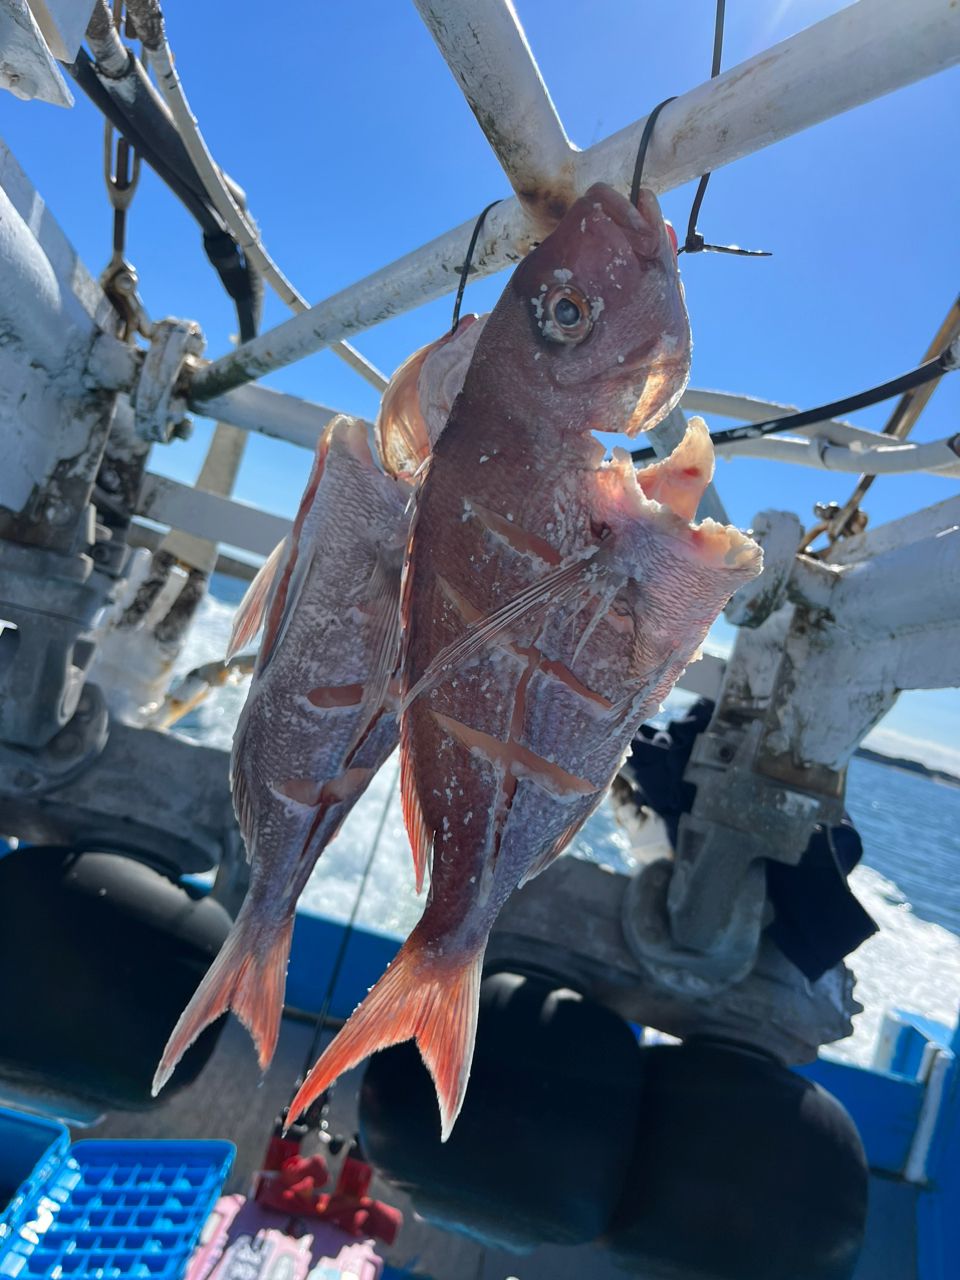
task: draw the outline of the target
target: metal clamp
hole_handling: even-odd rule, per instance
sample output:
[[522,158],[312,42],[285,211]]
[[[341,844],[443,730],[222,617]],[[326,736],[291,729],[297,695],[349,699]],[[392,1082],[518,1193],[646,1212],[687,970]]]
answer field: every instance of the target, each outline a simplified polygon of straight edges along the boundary
[[136,430],[143,439],[166,443],[174,436],[186,437],[192,428],[187,416],[184,382],[188,359],[199,357],[204,350],[205,340],[199,325],[188,320],[167,319],[156,323],[150,346],[146,354],[133,401]]

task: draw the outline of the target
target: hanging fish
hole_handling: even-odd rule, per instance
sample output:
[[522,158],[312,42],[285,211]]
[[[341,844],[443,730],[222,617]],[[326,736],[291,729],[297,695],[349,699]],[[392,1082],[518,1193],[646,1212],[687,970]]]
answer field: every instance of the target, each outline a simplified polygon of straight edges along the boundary
[[184,1052],[206,1026],[231,1007],[253,1035],[262,1069],[270,1063],[277,1040],[296,902],[318,858],[397,741],[396,691],[389,688],[398,663],[400,573],[408,523],[409,488],[382,473],[373,460],[363,424],[340,416],[330,423],[317,446],[312,472],[289,539],[280,544],[248,591],[235,622],[232,651],[253,638],[265,617],[265,629],[250,688],[234,737],[231,778],[235,810],[252,867],[248,894],[227,940],[171,1035],[154,1080],[154,1094],[163,1087]]
[[638,209],[609,187],[597,185],[573,205],[555,231],[519,266],[487,323],[418,497],[404,586],[404,708],[401,732],[404,813],[420,882],[432,862],[429,905],[395,960],[321,1057],[289,1109],[294,1118],[340,1074],[376,1050],[414,1037],[436,1085],[445,1140],[463,1102],[473,1050],[481,968],[487,937],[507,896],[556,858],[603,797],[641,721],[660,705],[735,589],[760,571],[761,550],[735,528],[691,520],[713,470],[713,449],[703,422],[695,421],[672,456],[638,473],[621,449],[608,464],[590,429],[635,432],[655,425],[677,402],[688,378],[690,337],[673,247],[652,192],[641,191]]
[[454,401],[459,393],[486,318],[468,314],[461,318],[456,329],[413,353],[395,372],[383,394],[375,428],[376,447],[385,468],[393,476],[412,478],[429,455],[447,420]]

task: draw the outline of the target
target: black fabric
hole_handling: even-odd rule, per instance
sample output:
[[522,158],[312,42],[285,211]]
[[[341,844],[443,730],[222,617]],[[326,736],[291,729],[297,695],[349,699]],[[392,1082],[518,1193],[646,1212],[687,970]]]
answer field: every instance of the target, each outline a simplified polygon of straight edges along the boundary
[[867,1208],[868,1170],[860,1139],[849,1115],[831,1095],[762,1054],[733,1045],[692,1039],[681,1045],[643,1048],[641,1107],[634,1158],[607,1242],[627,1273],[650,1280],[850,1280],[862,1245]]
[[[169,1088],[156,1101],[150,1097],[151,1080],[168,1035],[226,936],[231,918],[216,901],[197,898],[150,868],[121,855],[29,847],[0,858],[0,985],[3,991],[4,1015],[0,1022],[0,1076],[22,1086],[47,1090],[109,1109],[145,1109],[166,1102]],[[197,1077],[219,1036],[220,1023],[206,1030],[184,1058],[171,1084],[174,1091]]]
[[846,878],[862,856],[862,841],[846,815],[840,825],[828,828],[818,824],[799,865],[791,866],[767,860],[767,894],[776,911],[774,920],[767,930],[767,937],[813,982],[877,931],[877,925],[847,886]]
[[631,1155],[637,1108],[638,1043],[628,1026],[616,1015],[542,979],[501,973],[482,982],[476,1051],[465,1104],[448,1143],[440,1144],[436,1096],[416,1049],[409,1043],[373,1056],[366,1070],[360,1096],[361,1143],[370,1161],[386,1177],[411,1195],[417,1212],[439,1225],[521,1253],[542,1243],[575,1244],[593,1239],[609,1224]]
[[[767,860],[767,894],[776,916],[766,933],[785,955],[810,981],[815,981],[877,931],[878,927],[847,886],[846,878],[862,857],[862,841],[846,814],[840,824],[828,829],[818,824],[800,862],[795,867]],[[613,789],[618,801],[651,808],[663,818],[672,844],[676,846],[680,817],[692,808],[696,788],[682,780],[696,736],[707,728],[715,704],[702,698],[682,718],[672,721],[665,730],[642,725]]]

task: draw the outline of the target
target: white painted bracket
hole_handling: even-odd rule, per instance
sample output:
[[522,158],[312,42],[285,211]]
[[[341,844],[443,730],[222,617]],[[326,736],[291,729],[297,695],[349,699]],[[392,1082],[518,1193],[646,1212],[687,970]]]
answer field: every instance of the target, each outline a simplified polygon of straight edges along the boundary
[[53,56],[61,61],[72,62],[76,58],[94,7],[94,0],[28,0],[29,6],[46,43]]
[[40,99],[55,105],[70,107],[74,101],[41,29],[25,0],[0,0],[0,85],[22,100]]

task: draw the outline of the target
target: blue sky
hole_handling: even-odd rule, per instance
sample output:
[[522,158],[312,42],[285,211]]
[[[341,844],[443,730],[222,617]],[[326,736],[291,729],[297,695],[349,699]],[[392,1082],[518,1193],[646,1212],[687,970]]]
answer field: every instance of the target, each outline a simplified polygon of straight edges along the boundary
[[[809,407],[906,371],[919,360],[960,285],[960,244],[956,232],[960,174],[947,145],[960,103],[960,70],[955,68],[787,140],[714,175],[699,223],[708,238],[773,249],[774,258],[754,261],[705,254],[682,261],[695,344],[692,385],[744,392]],[[217,159],[244,188],[273,255],[308,299],[319,300],[474,214],[509,189],[477,125],[411,3],[394,0],[341,4],[287,0],[275,25],[265,26],[262,5],[251,0],[166,0],[167,29],[191,103]],[[714,0],[517,0],[518,11],[568,133],[576,144],[586,147],[707,77],[711,53]],[[95,275],[110,256],[110,214],[103,185],[100,120],[83,98],[68,112],[0,95],[0,131]],[[187,315],[202,323],[212,356],[226,351],[235,326],[231,309],[202,253],[199,233],[177,203],[146,169],[129,217],[128,247],[150,315]],[[847,497],[853,478],[745,460],[718,466],[718,485],[733,519],[744,525],[764,506],[794,509],[807,521],[814,501]],[[843,6],[826,0],[730,0],[723,63],[728,68]],[[292,447],[252,437],[236,489],[237,497],[290,515],[302,486],[309,457]],[[273,385],[351,412],[373,416],[376,394],[334,356],[324,352],[267,380]],[[448,324],[451,301],[446,299],[377,327],[356,342],[386,372]],[[960,752],[960,693],[905,694],[886,727]],[[930,477],[891,477],[875,483],[867,507],[874,525],[953,494],[956,484]],[[960,373],[939,388],[913,437],[935,440],[959,429]],[[211,428],[199,421],[192,440],[154,451],[153,468],[186,481],[195,479]],[[485,311],[503,288],[503,277],[470,285],[465,307]],[[693,188],[665,195],[665,212],[684,227]],[[853,416],[865,426],[880,427],[887,410],[882,406]],[[286,318],[283,305],[268,297],[265,324]]]

